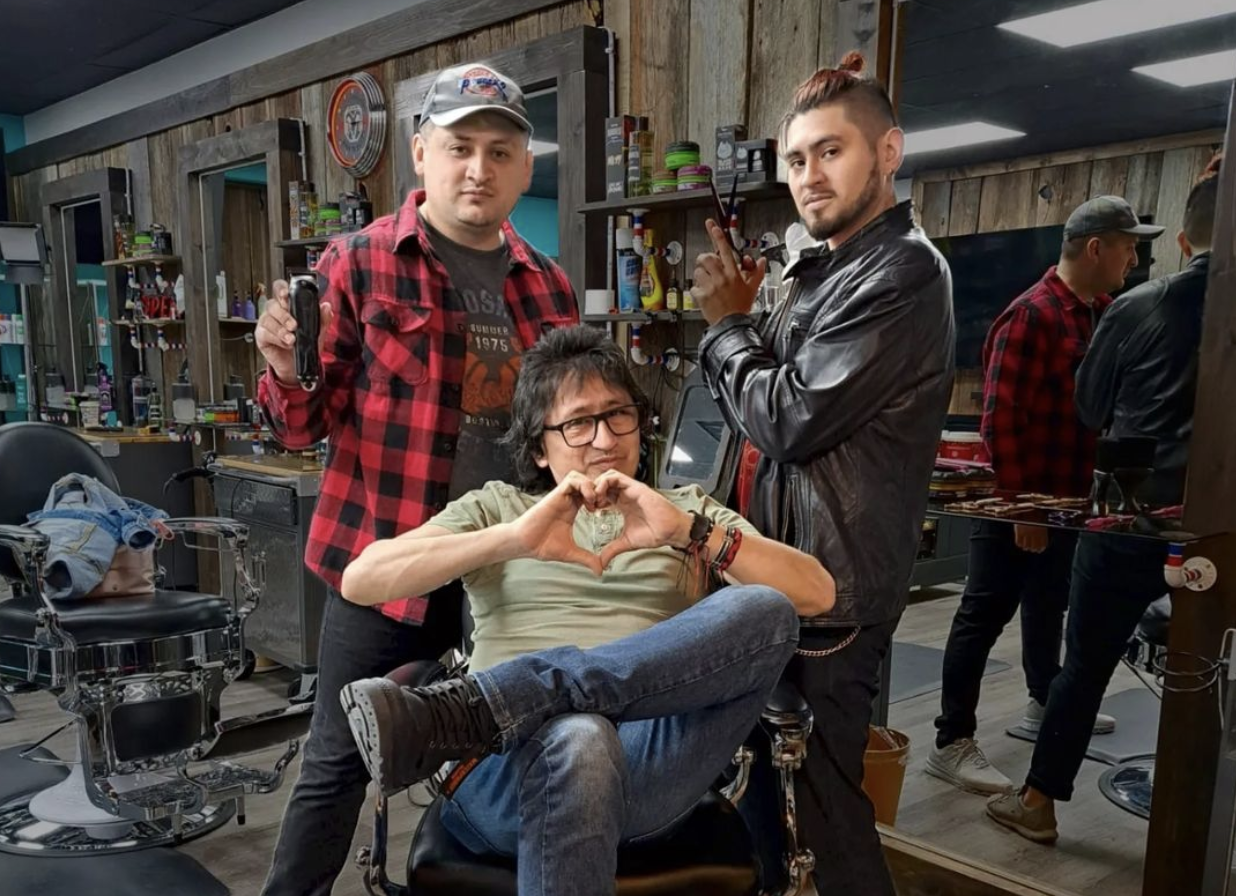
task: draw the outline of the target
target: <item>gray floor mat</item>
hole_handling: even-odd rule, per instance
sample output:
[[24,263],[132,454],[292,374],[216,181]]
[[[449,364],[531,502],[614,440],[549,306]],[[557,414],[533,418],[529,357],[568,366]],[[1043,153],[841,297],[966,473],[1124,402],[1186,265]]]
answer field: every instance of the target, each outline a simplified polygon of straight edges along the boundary
[[[1156,750],[1160,708],[1160,702],[1146,687],[1134,687],[1105,697],[1100,711],[1117,718],[1116,730],[1109,734],[1092,736],[1086,757],[1112,766],[1134,758],[1153,755]],[[1036,740],[1036,735],[1017,725],[1005,730],[1008,735],[1032,742]]]
[[[941,649],[904,642],[893,642],[890,698],[889,703],[893,704],[940,689],[942,685],[942,672],[944,653]],[[988,675],[1009,669],[1009,664],[996,660],[989,659],[983,674]]]

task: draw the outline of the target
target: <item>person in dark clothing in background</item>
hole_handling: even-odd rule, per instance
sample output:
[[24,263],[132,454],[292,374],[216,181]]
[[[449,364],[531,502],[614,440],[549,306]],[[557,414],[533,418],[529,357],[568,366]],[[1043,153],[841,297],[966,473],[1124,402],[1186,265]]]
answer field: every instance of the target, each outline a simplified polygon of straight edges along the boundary
[[[1093,334],[1096,322],[1137,262],[1137,241],[1159,236],[1164,228],[1141,224],[1125,199],[1106,195],[1083,203],[1067,219],[1059,262],[1006,309],[991,326],[983,351],[985,374],[982,432],[1000,488],[1063,497],[1089,494],[1097,436],[1083,425],[1074,407],[1075,373]],[[1038,730],[1051,684],[1060,670],[1060,650],[1076,536],[1069,532],[996,521],[973,522],[966,585],[946,646],[937,739],[924,770],[966,791],[990,794],[1012,790],[1012,782],[988,762],[975,738],[981,681],[990,650],[1020,605],[1023,664],[1030,699],[1021,725]],[[1095,734],[1112,732],[1116,721],[1107,715],[1095,720]]]
[[[1189,439],[1191,435],[1204,304],[1218,191],[1218,158],[1188,196],[1178,243],[1189,262],[1183,271],[1142,284],[1117,300],[1104,316],[1077,375],[1076,403],[1081,422],[1108,435],[1157,438],[1155,472],[1138,497],[1154,504],[1173,505],[1183,502]],[[1053,843],[1058,835],[1053,801],[1069,799],[1104,692],[1133,632],[1149,605],[1167,591],[1162,574],[1167,555],[1167,541],[1088,532],[1079,537],[1073,568],[1063,670],[1051,685],[1046,711],[1026,782],[1019,792],[995,796],[988,803],[988,816],[1034,842]]]
[[[910,203],[896,201],[892,180],[902,160],[903,140],[888,95],[879,83],[859,76],[863,57],[850,53],[838,69],[821,69],[798,88],[779,134],[794,202],[810,234],[825,245],[809,250],[786,272],[793,289],[762,331],[750,313],[765,263],[741,270],[715,221],[708,226],[716,251],[696,260],[694,294],[709,325],[698,351],[706,380],[729,425],[762,454],[754,473],[750,518],[760,531],[819,558],[837,580],[837,603],[831,615],[802,621],[799,651],[785,673],[812,706],[816,719],[803,768],[795,780],[801,840],[815,853],[815,885],[818,893],[891,896],[894,891],[875,826],[873,807],[862,789],[863,762],[882,663],[906,603],[938,442],[951,393],[955,348],[950,275],[944,260],[915,224]],[[775,839],[782,827],[767,801],[768,783],[753,779],[742,809],[757,837]],[[780,843],[760,843],[766,870],[782,865]]]

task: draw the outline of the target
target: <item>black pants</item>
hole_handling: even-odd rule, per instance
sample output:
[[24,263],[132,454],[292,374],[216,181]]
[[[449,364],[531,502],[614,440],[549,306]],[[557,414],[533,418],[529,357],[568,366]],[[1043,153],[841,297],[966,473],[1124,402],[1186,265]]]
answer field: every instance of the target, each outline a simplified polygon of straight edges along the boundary
[[1068,800],[1072,794],[1074,781],[1084,757],[1103,695],[1137,625],[1151,603],[1169,591],[1162,575],[1168,546],[1160,541],[1107,535],[1083,534],[1079,540],[1074,564],[1066,638],[1066,659],[1061,673],[1051,685],[1046,714],[1035,747],[1027,783],[1053,799]]
[[282,826],[263,894],[267,896],[329,896],[335,880],[349,858],[353,836],[369,780],[338,699],[342,686],[361,678],[382,676],[403,663],[418,659],[435,659],[460,642],[462,611],[458,589],[434,593],[424,626],[402,625],[374,609],[353,605],[331,590],[324,611],[318,661],[318,685],[310,730],[303,752],[302,768],[285,810]]
[[1024,551],[1015,544],[1012,523],[975,521],[972,529],[967,583],[949,634],[944,657],[940,716],[935,720],[938,748],[975,735],[981,682],[992,647],[1019,607],[1021,612],[1023,668],[1030,697],[1041,704],[1046,704],[1051,684],[1060,672],[1060,651],[1076,535],[1061,531],[1050,531],[1047,550],[1039,554]]
[[[817,893],[853,896],[895,896],[875,825],[874,808],[862,789],[864,755],[883,660],[888,651],[898,620],[862,628],[855,641],[829,657],[793,656],[784,676],[798,687],[814,711],[815,723],[809,742],[804,766],[795,779],[799,838],[816,856],[814,880]],[[776,783],[769,761],[768,738],[760,731],[750,740],[758,752],[749,791],[738,806],[755,838],[763,866],[765,887],[774,887],[785,878],[781,857],[785,847]],[[853,629],[801,628],[799,650],[822,650],[838,645]]]

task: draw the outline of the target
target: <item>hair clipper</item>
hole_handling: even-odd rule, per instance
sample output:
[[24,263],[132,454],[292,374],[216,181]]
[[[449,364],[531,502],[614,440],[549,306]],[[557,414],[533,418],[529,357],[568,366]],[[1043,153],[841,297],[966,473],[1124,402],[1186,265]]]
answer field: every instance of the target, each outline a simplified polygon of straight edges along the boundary
[[294,354],[297,379],[304,390],[313,391],[318,387],[321,377],[321,362],[318,345],[321,326],[320,297],[316,277],[312,275],[299,275],[291,278],[289,309],[297,324],[295,335]]

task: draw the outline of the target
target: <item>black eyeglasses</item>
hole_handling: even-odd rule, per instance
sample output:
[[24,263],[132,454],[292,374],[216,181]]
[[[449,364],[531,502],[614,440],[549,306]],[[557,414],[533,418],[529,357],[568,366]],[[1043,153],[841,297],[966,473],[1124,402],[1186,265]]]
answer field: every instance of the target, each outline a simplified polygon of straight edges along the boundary
[[637,430],[640,424],[640,409],[637,403],[614,408],[598,414],[577,417],[555,425],[547,425],[542,428],[546,431],[555,431],[560,433],[569,447],[582,447],[592,444],[596,437],[599,423],[603,421],[613,436],[621,436],[629,434]]

